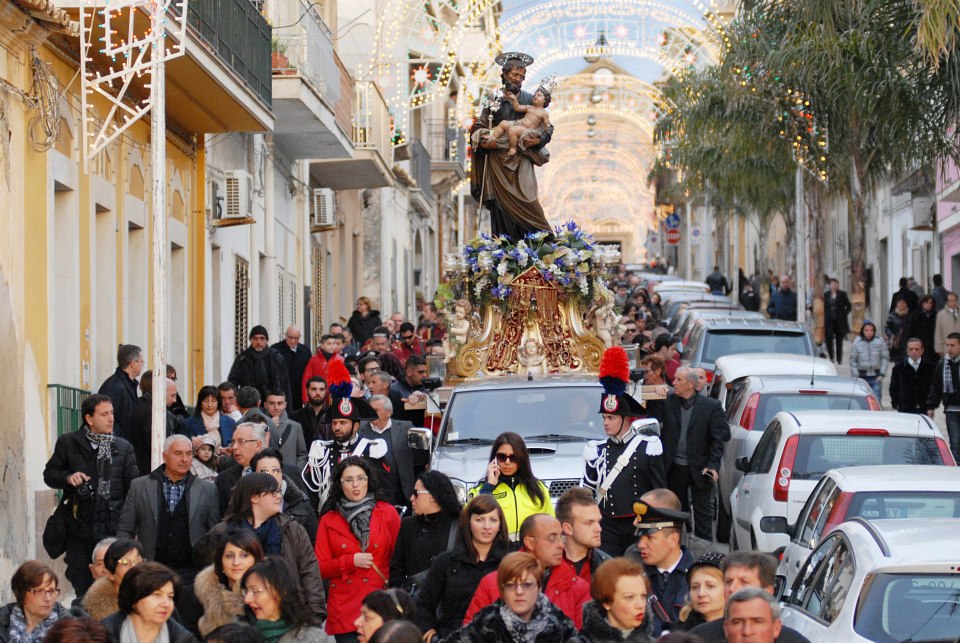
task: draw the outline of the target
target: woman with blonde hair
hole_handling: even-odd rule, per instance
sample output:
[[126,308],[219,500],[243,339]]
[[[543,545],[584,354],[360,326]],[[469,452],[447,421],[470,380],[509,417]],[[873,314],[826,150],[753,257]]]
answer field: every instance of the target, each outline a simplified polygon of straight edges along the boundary
[[679,612],[679,629],[688,631],[701,624],[722,618],[725,604],[722,566],[724,555],[714,552],[707,552],[699,557],[693,565],[688,570],[689,597],[687,603]]

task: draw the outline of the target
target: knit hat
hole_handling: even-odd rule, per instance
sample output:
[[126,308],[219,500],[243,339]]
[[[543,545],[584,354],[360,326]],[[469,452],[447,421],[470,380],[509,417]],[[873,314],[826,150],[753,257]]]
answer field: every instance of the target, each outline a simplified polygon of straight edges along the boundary
[[629,417],[639,417],[647,415],[645,411],[638,401],[626,393],[627,384],[630,380],[629,359],[623,348],[618,345],[605,350],[601,360],[599,381],[604,391],[602,395],[599,413]]
[[266,339],[269,340],[269,336],[266,328],[262,325],[255,325],[251,330],[249,335],[249,339],[252,339],[254,336],[261,335]]

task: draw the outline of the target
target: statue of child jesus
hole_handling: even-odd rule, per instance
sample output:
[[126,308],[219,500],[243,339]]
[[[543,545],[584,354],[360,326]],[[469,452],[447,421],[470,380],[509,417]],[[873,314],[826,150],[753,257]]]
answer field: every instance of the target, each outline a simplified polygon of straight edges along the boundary
[[511,101],[514,110],[519,113],[524,113],[523,118],[516,120],[504,120],[491,130],[487,140],[496,140],[506,134],[509,141],[509,147],[508,156],[516,155],[518,143],[522,135],[529,131],[538,137],[550,125],[549,116],[546,110],[551,101],[550,91],[543,87],[539,87],[532,98],[532,105],[520,105],[517,96],[511,92],[504,91],[504,98]]

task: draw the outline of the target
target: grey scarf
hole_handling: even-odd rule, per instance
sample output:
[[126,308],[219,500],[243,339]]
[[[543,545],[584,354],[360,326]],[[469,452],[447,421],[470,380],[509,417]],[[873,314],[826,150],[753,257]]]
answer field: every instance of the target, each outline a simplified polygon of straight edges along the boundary
[[98,484],[97,489],[98,495],[105,500],[109,501],[110,497],[112,458],[112,451],[115,439],[113,434],[102,434],[94,433],[88,426],[84,425],[83,428],[84,435],[89,442],[96,448],[97,454],[97,480]]
[[539,635],[552,625],[548,613],[550,602],[545,594],[541,593],[537,597],[535,608],[530,620],[526,623],[516,614],[507,607],[506,603],[502,602],[499,609],[500,616],[514,643],[531,643],[537,639]]
[[376,500],[373,494],[369,494],[359,501],[352,501],[342,498],[338,503],[338,510],[348,523],[352,532],[359,542],[361,551],[366,551],[369,541],[371,516]]
[[129,616],[124,619],[121,628],[119,643],[170,643],[169,625],[166,623],[161,627],[157,637],[152,641],[142,641],[138,639],[132,622]]
[[952,373],[950,366],[953,360],[947,356],[944,360],[943,373],[943,394],[952,394],[956,392],[955,384],[953,380]]

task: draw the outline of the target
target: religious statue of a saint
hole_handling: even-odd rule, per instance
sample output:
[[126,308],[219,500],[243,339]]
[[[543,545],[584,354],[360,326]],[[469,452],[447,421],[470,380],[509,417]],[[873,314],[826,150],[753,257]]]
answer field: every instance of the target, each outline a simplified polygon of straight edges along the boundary
[[[496,236],[507,236],[516,242],[529,232],[551,230],[539,202],[535,167],[548,162],[549,157],[545,149],[553,134],[553,125],[545,118],[550,88],[538,88],[538,92],[530,93],[521,89],[528,66],[533,63],[533,58],[526,54],[515,52],[500,54],[495,60],[500,66],[503,85],[499,99],[485,106],[471,131],[471,140],[475,151],[471,172],[471,194],[481,205],[490,208],[492,234]],[[527,128],[525,132],[516,129],[517,142],[511,146],[511,137],[508,133],[511,127],[535,121],[544,123],[543,127]],[[534,104],[534,96],[540,92],[539,104]],[[491,130],[503,134],[491,136]],[[533,109],[517,109],[521,106],[528,106]],[[517,153],[510,154],[513,146]],[[500,126],[505,121],[511,125]]]

